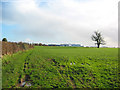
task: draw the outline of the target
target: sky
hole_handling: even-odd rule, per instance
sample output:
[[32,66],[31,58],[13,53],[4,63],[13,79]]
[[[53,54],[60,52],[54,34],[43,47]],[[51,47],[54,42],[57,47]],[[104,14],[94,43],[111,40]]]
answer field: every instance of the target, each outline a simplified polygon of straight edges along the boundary
[[32,42],[50,44],[63,44],[63,43],[80,44],[86,46],[95,46],[94,41],[92,41],[91,37],[94,32],[94,31],[99,30],[102,34],[106,43],[107,44],[103,46],[117,47],[118,45],[118,1],[120,0],[4,0],[0,1],[0,13],[1,11],[0,18],[0,24],[2,27],[2,38],[5,37],[10,41],[15,42],[20,42],[20,41],[32,43]]

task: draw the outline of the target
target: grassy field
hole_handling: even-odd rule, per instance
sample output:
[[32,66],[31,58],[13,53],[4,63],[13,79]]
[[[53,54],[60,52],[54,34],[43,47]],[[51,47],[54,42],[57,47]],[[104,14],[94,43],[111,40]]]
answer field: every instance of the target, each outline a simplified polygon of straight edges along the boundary
[[119,72],[118,71],[118,49],[116,48],[94,48],[74,47],[53,47],[39,46],[32,49],[28,50],[24,52],[19,52],[10,56],[4,56],[2,60],[2,78],[3,76],[2,83],[2,87],[5,88],[33,88],[118,88],[119,86],[120,80],[118,77]]

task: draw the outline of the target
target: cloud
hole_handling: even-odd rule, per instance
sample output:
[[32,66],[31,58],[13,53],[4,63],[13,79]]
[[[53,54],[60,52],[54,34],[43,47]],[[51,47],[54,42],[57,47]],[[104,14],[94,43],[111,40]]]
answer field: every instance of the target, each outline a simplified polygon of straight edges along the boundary
[[103,36],[104,35],[106,40],[111,43],[106,44],[109,46],[113,45],[117,45],[117,19],[118,21],[117,14],[117,6],[118,0],[85,0],[87,1],[79,0],[23,0],[21,2],[20,0],[16,1],[10,2],[3,6],[3,23],[8,24],[16,24],[20,25],[22,29],[18,30],[16,30],[16,33],[20,33],[23,35],[28,35],[32,37],[34,37],[35,41],[49,42],[64,43],[81,43],[85,45],[94,45],[90,38],[94,31],[98,29],[103,32]]

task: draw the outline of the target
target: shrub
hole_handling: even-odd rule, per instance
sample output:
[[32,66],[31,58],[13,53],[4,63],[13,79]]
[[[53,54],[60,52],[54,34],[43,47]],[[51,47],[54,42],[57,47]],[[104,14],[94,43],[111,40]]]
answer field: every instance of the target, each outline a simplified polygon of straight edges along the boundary
[[7,42],[7,39],[6,38],[3,38],[2,42],[3,41]]

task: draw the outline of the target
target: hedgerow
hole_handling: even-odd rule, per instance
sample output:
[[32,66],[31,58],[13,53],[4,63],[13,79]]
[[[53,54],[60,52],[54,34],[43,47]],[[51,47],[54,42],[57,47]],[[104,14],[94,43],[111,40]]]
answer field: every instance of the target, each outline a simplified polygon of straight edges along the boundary
[[1,52],[2,50],[2,55],[6,55],[15,53],[19,51],[22,51],[35,47],[31,44],[26,43],[18,42],[20,43],[14,42],[7,42],[3,41],[1,42],[0,40],[0,44],[2,45],[2,49]]

